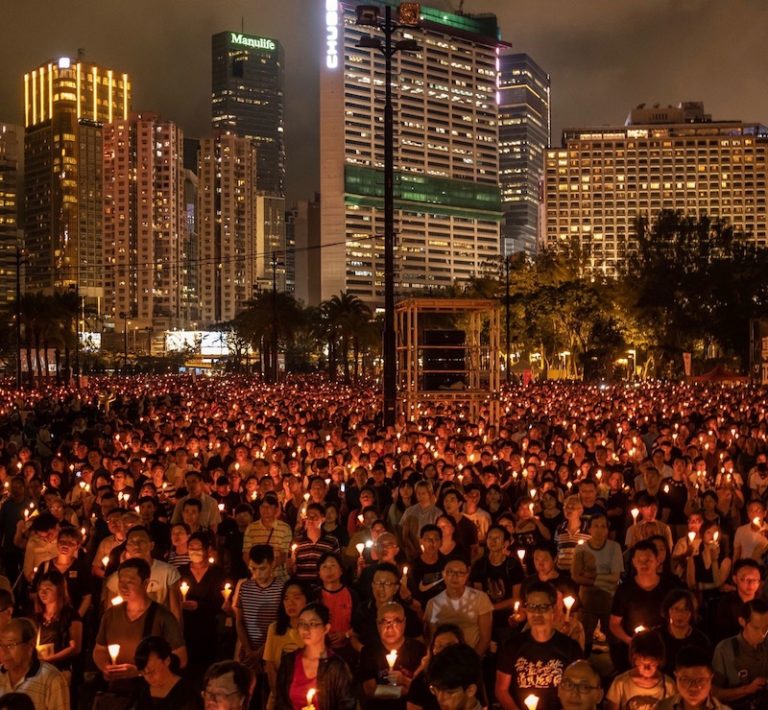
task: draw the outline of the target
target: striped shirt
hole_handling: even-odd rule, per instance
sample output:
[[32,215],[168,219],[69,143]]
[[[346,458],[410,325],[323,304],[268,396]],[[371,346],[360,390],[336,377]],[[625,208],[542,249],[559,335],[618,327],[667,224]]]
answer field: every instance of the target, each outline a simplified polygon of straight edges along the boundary
[[23,693],[31,698],[36,710],[70,710],[70,700],[68,684],[61,672],[51,665],[33,658],[31,666],[26,675],[13,687],[9,676],[5,669],[0,670],[0,696],[13,692]]
[[239,611],[252,649],[256,649],[265,643],[268,629],[270,624],[276,621],[284,583],[275,579],[266,587],[261,587],[252,579],[246,579],[239,585],[235,606]]
[[570,532],[568,528],[568,522],[567,520],[555,531],[555,541],[557,548],[557,558],[556,565],[558,570],[570,573],[577,545],[584,543],[592,537],[584,528],[584,524],[574,533]]
[[305,534],[295,540],[297,546],[294,554],[295,564],[295,576],[299,579],[318,583],[318,567],[320,557],[327,552],[341,553],[338,541],[334,536],[322,535],[317,542],[312,542],[308,536]]
[[[243,542],[243,552],[246,556],[254,544],[269,544],[275,552],[282,552],[288,558],[293,535],[290,525],[281,520],[276,520],[272,527],[266,527],[261,520],[257,520],[248,525],[244,533]],[[275,567],[276,578],[283,580],[287,579],[288,575],[284,564]]]

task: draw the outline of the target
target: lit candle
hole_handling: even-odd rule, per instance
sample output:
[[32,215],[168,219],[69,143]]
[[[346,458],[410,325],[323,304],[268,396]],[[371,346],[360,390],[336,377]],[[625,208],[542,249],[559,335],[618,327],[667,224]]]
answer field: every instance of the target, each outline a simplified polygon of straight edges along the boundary
[[186,596],[189,590],[189,584],[185,581],[183,581],[180,586],[180,589],[182,596],[183,601],[186,601]]
[[713,534],[713,540],[716,544],[718,542],[719,536],[719,531],[715,531]]
[[402,581],[405,582],[407,578],[408,570],[409,569],[407,565],[404,565],[402,571]]
[[397,660],[398,654],[396,649],[394,649],[387,654],[386,655],[386,659],[389,666],[390,674],[393,670],[395,664]]
[[365,548],[365,543],[356,543],[355,547],[358,552],[358,553],[361,557]]
[[315,707],[313,703],[313,700],[316,694],[316,688],[310,688],[307,692],[306,696],[306,700],[307,704],[302,710],[315,710]]
[[298,545],[297,543],[293,543],[291,546],[291,550],[292,556],[296,557],[295,556],[295,555]]
[[224,598],[225,603],[228,602],[232,592],[231,584],[229,583],[225,583],[222,593]]
[[112,598],[111,603],[114,607],[115,606],[122,604],[124,600],[123,599],[122,597],[118,595]]
[[696,536],[696,534],[694,531],[690,531],[689,533],[688,531],[688,538],[690,543],[692,543],[694,540]]
[[752,523],[755,527],[759,528],[761,524],[761,517],[757,516],[753,518]]
[[108,555],[104,555],[101,559],[102,566],[106,569],[108,566],[110,559]]
[[636,525],[639,513],[639,509],[638,508],[634,508],[630,511],[633,518],[633,521]]
[[525,557],[526,553],[525,549],[518,549],[517,551],[517,555],[521,563],[523,562]]
[[524,703],[528,710],[536,710],[539,702],[539,698],[534,694],[530,694],[524,699]]
[[109,644],[108,647],[108,651],[112,661],[112,664],[115,665],[117,661],[117,658],[120,652],[120,648],[121,648],[119,644]]
[[641,633],[646,630],[644,626],[642,625],[638,625],[640,626],[635,627],[634,632],[637,634]]
[[571,609],[575,602],[575,598],[572,596],[568,596],[563,599],[563,602],[566,608],[566,621],[570,620],[570,615]]

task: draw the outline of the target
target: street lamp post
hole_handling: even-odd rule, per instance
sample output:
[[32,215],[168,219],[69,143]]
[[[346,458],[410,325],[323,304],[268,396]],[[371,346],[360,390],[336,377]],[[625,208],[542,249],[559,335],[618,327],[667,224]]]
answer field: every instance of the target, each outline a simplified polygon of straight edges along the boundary
[[276,271],[278,266],[282,266],[282,262],[277,258],[277,253],[273,251],[270,263],[272,270],[272,285],[271,306],[272,312],[271,335],[271,346],[272,356],[271,379],[275,384],[278,380],[279,367],[278,362],[278,336],[277,313],[277,290]]
[[75,356],[74,377],[75,385],[79,390],[80,384],[80,306],[79,283],[75,282],[75,283],[70,284],[70,289],[75,299]]
[[128,314],[126,311],[122,311],[118,314],[123,320],[123,340],[124,362],[124,374],[128,373],[127,372],[128,358],[128,349],[127,326]]
[[357,6],[357,24],[377,28],[384,34],[384,42],[374,36],[362,37],[357,47],[368,49],[377,49],[383,53],[385,61],[384,149],[384,307],[385,313],[383,339],[383,418],[385,427],[394,425],[396,418],[396,364],[394,270],[394,129],[392,95],[392,57],[399,51],[418,51],[418,46],[413,39],[393,41],[394,32],[403,27],[414,27],[419,25],[420,7],[419,3],[401,3],[398,9],[398,21],[393,20],[391,5],[384,6],[384,20],[380,19],[380,7],[371,5]]
[[506,346],[506,354],[505,377],[508,386],[511,380],[510,365],[510,296],[509,292],[510,286],[510,255],[506,255],[504,258],[505,284],[505,324]]

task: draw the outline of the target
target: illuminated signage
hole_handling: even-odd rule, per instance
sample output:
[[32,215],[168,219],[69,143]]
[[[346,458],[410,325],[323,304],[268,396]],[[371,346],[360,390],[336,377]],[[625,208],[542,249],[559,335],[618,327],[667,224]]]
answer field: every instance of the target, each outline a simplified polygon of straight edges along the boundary
[[276,45],[273,40],[266,38],[248,36],[241,33],[236,33],[232,32],[231,35],[230,40],[232,44],[237,44],[251,48],[271,51],[276,49]]
[[326,12],[325,16],[326,30],[326,66],[330,69],[337,69],[339,60],[338,53],[339,30],[338,25],[339,21],[338,4],[337,0],[326,0]]

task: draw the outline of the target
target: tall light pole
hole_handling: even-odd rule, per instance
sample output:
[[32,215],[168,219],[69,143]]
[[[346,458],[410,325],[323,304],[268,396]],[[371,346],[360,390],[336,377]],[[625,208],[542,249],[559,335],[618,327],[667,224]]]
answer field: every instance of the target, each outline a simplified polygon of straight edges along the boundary
[[23,258],[21,246],[17,245],[15,252],[15,312],[16,320],[15,324],[16,342],[16,385],[19,390],[22,385],[22,368],[21,345],[21,266],[27,262]]
[[278,335],[277,312],[277,288],[276,273],[277,267],[283,264],[278,258],[277,253],[273,251],[270,263],[272,270],[272,285],[271,306],[272,312],[271,335],[272,366],[271,369],[271,379],[273,383],[277,383],[279,370],[278,359]]
[[505,374],[506,384],[509,385],[511,380],[510,363],[510,296],[509,292],[510,288],[510,256],[508,253],[504,258],[505,284],[505,325],[506,347]]
[[126,311],[122,311],[118,314],[123,320],[123,339],[124,361],[124,374],[127,374],[128,356],[128,349],[127,326],[128,314]]
[[69,288],[75,300],[75,353],[74,380],[76,388],[80,388],[80,307],[79,282],[69,284]]
[[385,427],[394,425],[396,418],[396,366],[394,271],[394,129],[392,95],[392,57],[399,51],[418,51],[419,47],[413,39],[393,41],[393,32],[404,27],[418,27],[420,19],[420,4],[404,2],[399,5],[397,21],[392,18],[392,6],[385,4],[383,22],[380,16],[381,7],[373,5],[361,5],[356,8],[358,25],[374,27],[384,34],[384,42],[373,36],[363,37],[357,46],[366,49],[377,49],[383,53],[385,61],[384,149],[384,307],[385,313],[383,339],[383,419]]

